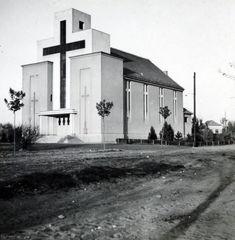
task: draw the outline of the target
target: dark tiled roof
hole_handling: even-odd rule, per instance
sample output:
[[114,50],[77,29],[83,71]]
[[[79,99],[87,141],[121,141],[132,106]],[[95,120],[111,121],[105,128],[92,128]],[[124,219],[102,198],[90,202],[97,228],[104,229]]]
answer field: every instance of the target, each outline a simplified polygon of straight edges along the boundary
[[205,124],[207,124],[209,126],[221,126],[223,125],[219,124],[212,120],[208,120],[210,121],[206,121]]
[[123,59],[124,69],[124,77],[139,81],[146,82],[150,84],[156,84],[156,85],[168,88],[172,88],[181,91],[185,90],[173,80],[161,70],[153,64],[150,60],[136,56],[135,55],[112,48],[111,49],[111,55],[119,58]]
[[183,113],[187,115],[191,115],[194,114],[185,108],[183,108]]

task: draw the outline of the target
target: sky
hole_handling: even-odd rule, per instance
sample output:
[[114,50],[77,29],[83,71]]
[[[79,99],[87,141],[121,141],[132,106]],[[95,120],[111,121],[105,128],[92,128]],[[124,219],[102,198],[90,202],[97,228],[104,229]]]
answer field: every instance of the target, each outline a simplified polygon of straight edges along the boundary
[[[219,123],[221,118],[226,116],[228,120],[235,121],[235,13],[235,0],[229,0],[107,0],[0,0],[0,113],[0,123],[13,122],[13,113],[8,110],[4,102],[4,98],[9,99],[9,88],[16,90],[22,90],[22,70],[21,65],[35,63],[37,58],[37,41],[53,37],[54,21],[54,13],[68,9],[73,8],[91,15],[91,28],[110,34],[112,47],[149,59],[163,71],[167,71],[170,77],[185,89],[184,94],[184,107],[193,112],[193,76],[196,72],[196,115],[204,121],[213,120]],[[16,114],[16,123],[20,123],[22,114],[20,110]]]

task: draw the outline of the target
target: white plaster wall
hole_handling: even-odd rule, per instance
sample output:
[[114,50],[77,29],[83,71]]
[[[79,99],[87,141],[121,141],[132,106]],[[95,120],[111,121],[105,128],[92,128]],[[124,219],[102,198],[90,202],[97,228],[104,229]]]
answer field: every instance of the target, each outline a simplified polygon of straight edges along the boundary
[[[119,59],[106,54],[102,54],[101,57],[102,66],[101,73],[102,79],[101,86],[102,84],[101,93],[101,97],[98,101],[106,100],[106,102],[113,102],[113,107],[109,116],[105,118],[105,137],[106,141],[115,142],[117,138],[124,138],[124,120],[123,113],[124,115],[123,108],[123,68],[123,61]],[[103,130],[103,124],[102,126],[102,132]]]
[[[74,126],[76,135],[77,135],[83,140],[87,142],[101,142],[101,120],[97,113],[96,106],[96,102],[99,102],[101,98],[101,53],[96,53],[94,54],[85,55],[73,57],[72,56],[70,66],[71,64],[71,70],[70,75],[71,73],[70,98],[71,108],[77,110],[78,114],[75,117],[75,124]],[[89,117],[92,123],[89,130],[88,129],[89,134],[83,134],[81,127],[80,129],[81,123],[81,114],[83,114],[81,111],[81,88],[80,90],[81,82],[80,74],[82,69],[86,69],[90,68],[90,98],[89,96],[90,108]]]
[[[164,121],[161,121],[159,110],[160,110],[159,103],[159,87],[151,85],[149,85],[149,116],[148,121],[144,121],[144,110],[143,87],[143,83],[135,82],[131,81],[131,118],[128,122],[128,137],[131,138],[143,139],[147,139],[148,135],[150,131],[150,127],[153,126],[159,139],[159,133],[163,126]],[[173,113],[166,119],[167,123],[171,125],[175,132],[180,131],[183,135],[183,109],[182,96],[182,92],[177,92],[177,118],[175,122],[173,118]],[[164,106],[168,106],[171,112],[173,112],[173,90],[164,88]]]
[[[23,74],[22,90],[27,94],[23,100],[24,106],[22,110],[22,120],[23,124],[30,124],[29,117],[31,114],[32,121],[31,119],[31,124],[33,124],[33,108],[34,108],[32,100],[33,100],[33,92],[35,92],[37,102],[35,104],[35,111],[36,115],[35,120],[36,125],[39,125],[39,117],[38,115],[40,111],[46,111],[52,109],[52,103],[50,100],[50,96],[52,93],[52,74],[53,64],[50,62],[40,62],[42,63],[31,64],[22,66]],[[31,92],[30,89],[30,81],[31,83]]]

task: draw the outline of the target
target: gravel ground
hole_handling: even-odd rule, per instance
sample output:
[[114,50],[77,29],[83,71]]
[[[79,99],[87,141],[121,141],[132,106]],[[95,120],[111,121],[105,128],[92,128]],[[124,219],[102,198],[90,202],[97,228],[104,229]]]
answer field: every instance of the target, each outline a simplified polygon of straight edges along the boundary
[[127,239],[235,239],[235,182],[235,145],[193,148],[150,145],[107,145],[106,151],[100,150],[100,146],[92,145],[85,145],[59,149],[35,150],[24,152],[19,152],[15,155],[9,152],[1,151],[0,156],[0,239]]

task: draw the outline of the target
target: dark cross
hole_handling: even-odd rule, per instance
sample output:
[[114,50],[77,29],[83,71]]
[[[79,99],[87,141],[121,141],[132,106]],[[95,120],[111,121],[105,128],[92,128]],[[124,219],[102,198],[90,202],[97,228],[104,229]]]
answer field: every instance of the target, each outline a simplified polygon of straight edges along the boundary
[[86,86],[84,87],[85,89],[84,88],[85,94],[81,96],[84,97],[85,104],[84,105],[84,130],[83,128],[84,134],[87,134],[86,117],[86,100],[89,95],[86,94]]
[[34,91],[34,96],[33,100],[30,101],[33,102],[34,105],[33,106],[34,122],[34,129],[35,127],[35,104],[38,100],[35,99],[35,93]]
[[60,107],[65,109],[66,105],[66,52],[69,51],[85,48],[85,40],[78,41],[69,43],[66,43],[66,22],[65,20],[60,22],[60,45],[53,46],[45,48],[43,48],[43,56],[59,53],[60,53]]

